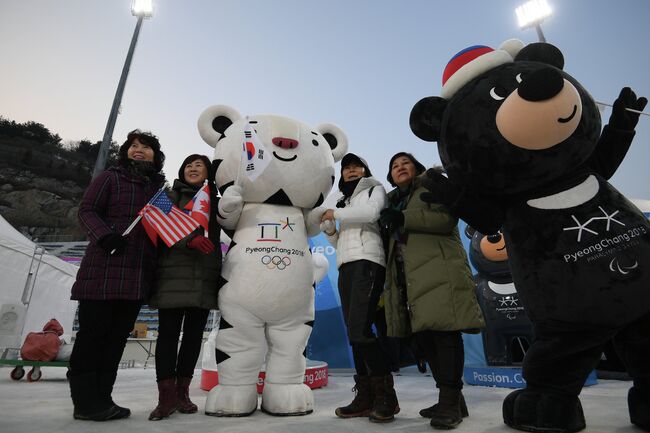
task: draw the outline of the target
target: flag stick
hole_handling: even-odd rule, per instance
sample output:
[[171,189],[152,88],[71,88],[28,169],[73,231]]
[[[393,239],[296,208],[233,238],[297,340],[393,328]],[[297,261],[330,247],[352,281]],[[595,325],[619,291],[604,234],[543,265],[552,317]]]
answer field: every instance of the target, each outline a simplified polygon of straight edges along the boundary
[[[122,236],[127,236],[134,228],[141,219],[143,215],[139,214],[138,215],[135,219],[126,229],[122,234]],[[161,187],[151,199],[150,199],[148,203],[152,202],[161,194],[165,187]],[[113,249],[110,253],[111,256],[115,253],[116,249]]]
[[[242,169],[243,164],[244,166],[244,156],[246,152],[246,138],[244,135],[244,138],[242,142],[242,150],[240,154],[240,162],[237,171],[235,182],[234,184],[237,185],[242,186],[240,182],[240,176]],[[251,126],[248,123],[248,116],[246,116],[247,124],[247,126]]]
[[[644,115],[649,116],[650,116],[650,113],[645,113],[645,112],[629,108],[624,108],[628,111]],[[595,100],[596,104],[607,106],[609,107],[613,107],[613,105],[597,101],[596,102]]]
[[[208,229],[207,231],[204,227],[204,235],[207,239],[208,235]],[[208,185],[208,181],[206,178],[204,181],[203,187],[206,187],[204,186]],[[209,219],[211,213],[209,208],[208,213],[208,226],[210,222]],[[210,202],[210,208],[212,205]],[[209,192],[209,187],[208,190]],[[210,200],[211,201],[211,197]]]

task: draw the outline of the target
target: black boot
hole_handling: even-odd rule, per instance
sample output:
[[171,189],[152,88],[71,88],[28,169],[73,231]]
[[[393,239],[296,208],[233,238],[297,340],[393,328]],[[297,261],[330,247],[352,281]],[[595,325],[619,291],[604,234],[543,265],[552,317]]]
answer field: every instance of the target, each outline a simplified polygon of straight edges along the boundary
[[643,383],[639,380],[634,380],[634,386],[628,391],[628,406],[630,415],[630,419],[633,424],[647,431],[650,431],[650,383]]
[[72,373],[68,374],[71,396],[74,405],[73,418],[79,420],[106,421],[115,419],[124,418],[120,408],[104,397],[99,390],[96,371],[92,371],[79,374]]
[[462,394],[460,389],[457,389],[445,387],[440,387],[439,392],[439,402],[433,408],[430,425],[434,428],[439,429],[452,429],[457,427],[462,421],[461,400]]
[[117,374],[116,369],[115,371],[111,369],[110,371],[100,371],[98,374],[98,382],[99,392],[103,399],[105,399],[110,402],[119,409],[120,413],[116,418],[126,418],[130,416],[131,412],[129,408],[123,407],[118,405],[113,401],[112,397],[112,393]]
[[366,376],[354,375],[355,385],[352,389],[356,394],[352,402],[346,406],[336,408],[335,413],[337,417],[346,418],[368,416],[372,410],[374,397],[372,390],[370,376]]
[[374,396],[373,407],[368,419],[372,422],[381,423],[390,422],[394,420],[394,415],[399,413],[400,409],[394,388],[393,376],[389,374],[384,376],[374,376],[370,378]]
[[[437,403],[427,408],[425,408],[419,411],[420,416],[427,418],[432,418],[432,417],[438,406],[438,403]],[[461,414],[463,418],[468,417],[468,411],[464,397],[461,391],[460,402],[460,408]]]

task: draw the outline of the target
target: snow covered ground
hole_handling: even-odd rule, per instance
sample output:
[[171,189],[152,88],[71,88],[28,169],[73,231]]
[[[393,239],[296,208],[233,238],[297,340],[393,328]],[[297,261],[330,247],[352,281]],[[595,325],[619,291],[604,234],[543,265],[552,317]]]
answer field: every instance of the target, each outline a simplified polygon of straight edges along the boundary
[[[117,403],[129,407],[133,415],[128,419],[102,423],[73,420],[71,403],[64,368],[45,367],[42,378],[39,382],[14,381],[9,378],[10,368],[0,368],[0,433],[103,432],[128,433],[133,432],[232,433],[309,432],[346,433],[369,432],[433,432],[427,420],[418,416],[418,410],[434,403],[437,399],[432,378],[408,369],[395,378],[397,392],[402,410],[392,424],[370,424],[367,419],[338,419],[334,414],[335,408],[350,401],[353,395],[350,391],[354,383],[350,374],[333,372],[326,387],[314,391],[316,408],[313,414],[301,417],[273,417],[258,411],[246,418],[218,418],[206,416],[202,412],[207,393],[199,388],[198,378],[191,386],[191,397],[199,406],[200,412],[194,415],[174,414],[167,420],[153,422],[146,420],[157,400],[154,369],[131,368],[119,370],[117,382],[113,396]],[[629,423],[627,407],[627,392],[630,382],[599,380],[599,384],[584,389],[581,398],[587,422],[587,432],[621,433],[642,431]],[[515,432],[502,424],[501,401],[509,393],[509,389],[466,386],[464,390],[470,414],[458,427],[457,432]],[[196,370],[195,377],[200,378],[200,370]]]

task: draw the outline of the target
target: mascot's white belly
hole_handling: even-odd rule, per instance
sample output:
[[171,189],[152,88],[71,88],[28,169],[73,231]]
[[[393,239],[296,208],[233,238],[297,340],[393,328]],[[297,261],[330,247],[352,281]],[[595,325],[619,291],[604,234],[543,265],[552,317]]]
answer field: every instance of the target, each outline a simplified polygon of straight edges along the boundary
[[247,203],[244,207],[236,228],[233,239],[234,243],[226,256],[223,266],[222,273],[227,282],[220,290],[219,299],[238,304],[264,321],[269,322],[280,320],[299,311],[313,310],[313,264],[308,242],[303,213],[301,209],[289,206],[252,203]]

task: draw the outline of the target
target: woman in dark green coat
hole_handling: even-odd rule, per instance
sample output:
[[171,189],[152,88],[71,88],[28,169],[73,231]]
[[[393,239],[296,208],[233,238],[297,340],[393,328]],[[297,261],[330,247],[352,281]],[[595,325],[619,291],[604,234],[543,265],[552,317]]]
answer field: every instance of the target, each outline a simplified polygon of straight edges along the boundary
[[382,212],[380,223],[390,234],[389,250],[387,262],[387,282],[383,293],[388,335],[395,337],[413,337],[429,365],[439,391],[439,403],[420,412],[421,416],[431,418],[433,428],[447,429],[456,427],[468,413],[461,391],[464,360],[464,351],[461,331],[475,331],[484,326],[484,321],[474,293],[474,284],[465,251],[460,240],[457,224],[458,220],[444,206],[426,203],[420,199],[420,194],[428,190],[420,186],[419,176],[426,170],[411,154],[401,152],[391,157],[387,179],[396,188],[388,194],[389,207]]
[[[183,413],[195,413],[198,407],[189,400],[189,387],[201,347],[204,330],[210,309],[217,308],[217,294],[221,266],[220,229],[216,221],[217,198],[210,161],[206,156],[195,154],[186,158],[179,170],[178,177],[168,195],[173,203],[182,209],[191,201],[207,180],[210,202],[203,210],[208,218],[208,232],[201,226],[194,232],[169,248],[161,244],[153,294],[149,302],[149,307],[158,308],[159,316],[159,328],[155,353],[156,375],[159,391],[159,404],[150,415],[149,420],[158,420],[167,417],[177,409]],[[183,333],[182,344],[178,347],[181,324]]]

